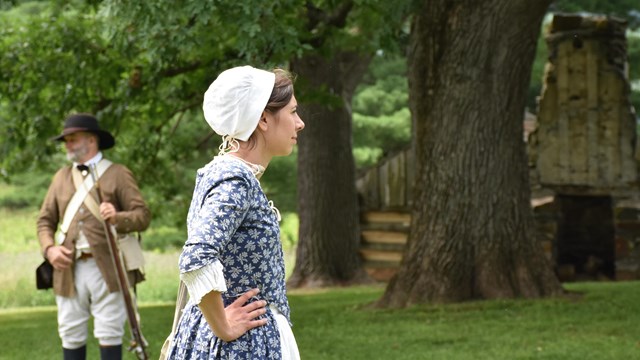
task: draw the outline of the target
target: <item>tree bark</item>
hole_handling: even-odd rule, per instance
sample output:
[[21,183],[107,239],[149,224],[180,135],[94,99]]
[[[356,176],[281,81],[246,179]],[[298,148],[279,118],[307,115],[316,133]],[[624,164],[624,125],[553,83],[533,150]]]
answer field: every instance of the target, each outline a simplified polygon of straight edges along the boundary
[[389,307],[401,307],[424,302],[455,302],[476,299],[527,297],[532,298],[561,294],[562,289],[536,238],[530,196],[526,151],[523,139],[523,122],[525,98],[541,22],[550,1],[492,0],[477,3],[472,1],[424,0],[413,21],[408,59],[410,99],[415,138],[416,176],[410,233],[401,268],[388,286],[378,305]]
[[290,287],[315,287],[352,284],[367,279],[358,251],[360,238],[359,217],[355,184],[355,164],[352,152],[352,125],[351,100],[356,87],[367,68],[372,57],[349,52],[339,52],[330,59],[317,55],[309,55],[291,62],[291,68],[299,77],[296,86],[296,95],[301,105],[299,110],[306,127],[299,135],[298,156],[298,212],[300,220],[299,237],[295,267],[289,281]]

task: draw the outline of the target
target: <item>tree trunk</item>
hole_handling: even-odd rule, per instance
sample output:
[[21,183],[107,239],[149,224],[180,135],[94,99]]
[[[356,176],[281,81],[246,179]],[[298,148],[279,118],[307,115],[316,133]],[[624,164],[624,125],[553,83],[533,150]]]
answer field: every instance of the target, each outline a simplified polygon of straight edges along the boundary
[[354,53],[342,52],[329,59],[316,55],[305,56],[292,62],[291,68],[298,76],[296,87],[301,116],[306,125],[299,136],[298,155],[298,211],[300,220],[299,237],[295,267],[288,284],[293,287],[315,287],[348,284],[361,281],[366,278],[358,252],[360,238],[357,199],[355,184],[355,164],[352,152],[352,125],[351,100],[356,87],[367,68],[371,58]]
[[526,297],[531,298],[560,294],[562,289],[536,238],[530,196],[526,151],[523,139],[523,121],[526,93],[542,18],[551,0],[491,0],[478,3],[470,1],[424,0],[413,21],[408,62],[410,101],[415,134],[416,175],[410,234],[401,269],[388,286],[378,305],[392,307],[401,307],[423,302],[455,302],[474,299]]

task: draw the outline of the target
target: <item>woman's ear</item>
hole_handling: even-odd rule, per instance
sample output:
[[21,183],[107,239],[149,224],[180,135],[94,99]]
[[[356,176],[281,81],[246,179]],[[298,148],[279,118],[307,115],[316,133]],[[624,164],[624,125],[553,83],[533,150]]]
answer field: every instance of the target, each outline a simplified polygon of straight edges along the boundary
[[265,131],[268,129],[268,125],[266,117],[268,116],[264,110],[261,115],[260,119],[258,123],[258,127],[263,131]]

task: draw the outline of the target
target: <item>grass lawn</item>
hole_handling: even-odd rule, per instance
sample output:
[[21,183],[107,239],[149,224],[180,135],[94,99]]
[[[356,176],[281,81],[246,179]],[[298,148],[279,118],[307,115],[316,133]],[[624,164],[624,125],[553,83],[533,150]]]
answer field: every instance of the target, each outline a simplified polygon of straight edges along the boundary
[[10,210],[0,207],[0,253],[13,253],[28,250],[38,250],[39,248],[36,231],[36,221],[38,213],[37,209],[30,208],[26,209]]
[[[36,290],[35,279],[35,269],[43,261],[38,249],[29,252],[7,253],[0,253],[0,308],[16,308],[32,306],[55,305],[55,299],[51,290],[43,291]],[[177,264],[179,253],[175,251],[166,253],[148,252],[144,254],[146,263],[145,270],[148,280],[138,285],[138,297],[141,304],[148,304],[167,303],[175,301],[179,281]]]
[[[409,359],[457,360],[496,359],[538,359],[561,360],[640,359],[640,282],[567,283],[566,288],[584,295],[558,299],[486,301],[451,305],[424,305],[401,310],[373,310],[369,305],[381,296],[384,290],[383,286],[376,286],[289,292],[294,330],[303,360],[328,359],[334,360]],[[35,291],[35,268],[42,260],[35,234],[36,209],[32,207],[8,210],[0,205],[0,323],[0,360],[61,359],[61,350],[57,331],[55,302],[52,291]],[[177,266],[178,250],[163,252],[145,251],[147,281],[138,286],[143,332],[150,344],[150,359],[157,359],[161,347],[171,327],[178,281]],[[12,187],[0,184],[0,200],[18,192]],[[88,349],[88,359],[99,359],[96,341],[92,339]],[[145,234],[147,240],[177,235],[151,231]],[[290,248],[285,257],[287,271],[293,268],[293,252]],[[124,359],[135,359],[134,355],[126,354]],[[11,198],[13,203],[19,204],[20,198]],[[173,241],[157,241],[163,244]]]
[[[571,283],[566,286],[569,290],[582,292],[583,296],[569,299],[521,300],[472,302],[463,304],[418,306],[402,310],[377,310],[367,306],[382,294],[383,287],[359,287],[313,291],[291,291],[290,296],[295,334],[304,360],[325,359],[556,359],[640,359],[640,304],[640,282],[602,283]],[[56,330],[55,308],[51,307],[0,309],[0,359],[57,359],[61,357]],[[151,359],[157,358],[161,346],[170,328],[173,312],[173,305],[144,305],[141,310],[143,331],[150,344]],[[94,341],[89,348],[89,359],[99,359]],[[126,359],[135,359],[133,355],[127,353]]]

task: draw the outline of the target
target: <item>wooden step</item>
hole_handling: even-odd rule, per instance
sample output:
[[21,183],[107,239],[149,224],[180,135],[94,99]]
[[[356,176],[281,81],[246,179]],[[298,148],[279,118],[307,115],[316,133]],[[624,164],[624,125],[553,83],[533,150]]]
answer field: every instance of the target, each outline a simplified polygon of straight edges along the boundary
[[395,263],[399,264],[402,259],[402,252],[398,251],[378,250],[364,247],[359,250],[365,261],[365,265],[368,262],[388,262]]
[[398,232],[409,233],[409,226],[402,223],[366,223],[362,222],[360,226],[362,231],[368,230],[375,231],[387,231]]
[[383,283],[389,282],[396,273],[397,273],[398,269],[396,268],[365,268],[365,270],[369,276],[373,279],[378,282]]
[[361,233],[362,243],[359,250],[364,262],[364,267],[368,274],[377,281],[386,282],[396,273],[402,260],[404,248],[406,245],[411,219],[410,213],[399,211],[366,211],[361,214]]
[[376,244],[394,244],[405,245],[407,241],[408,235],[407,233],[394,231],[367,230],[361,231],[362,238],[365,243]]
[[400,224],[407,227],[410,225],[411,217],[410,213],[400,212],[387,212],[373,211],[370,211],[362,213],[362,219],[364,223],[387,224]]
[[615,220],[615,225],[616,229],[621,229],[628,230],[636,232],[640,231],[640,221],[634,220],[617,220],[616,222]]

